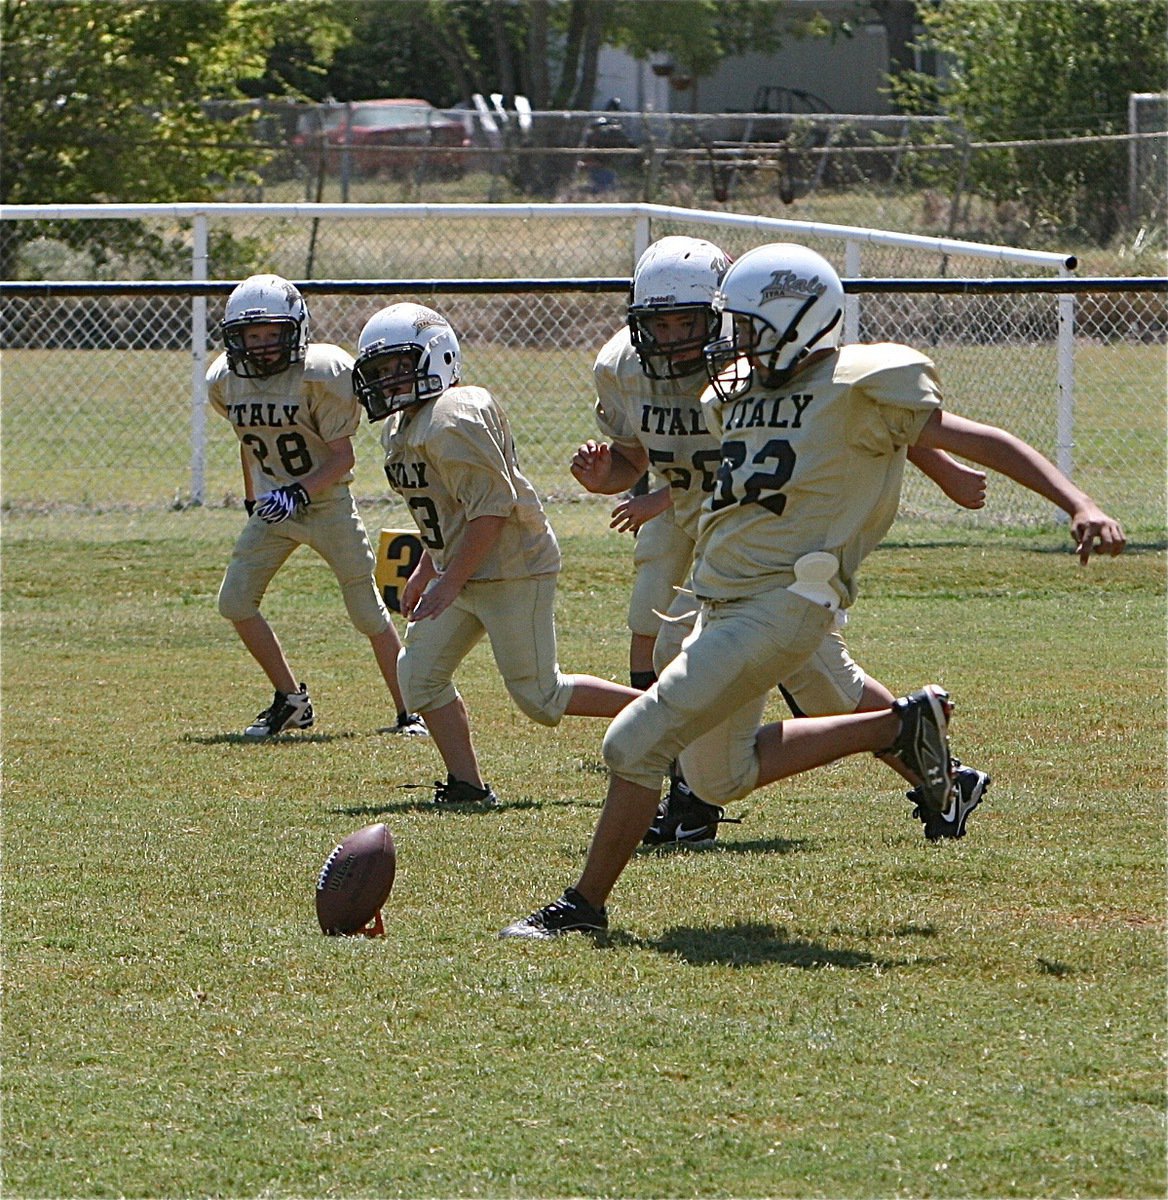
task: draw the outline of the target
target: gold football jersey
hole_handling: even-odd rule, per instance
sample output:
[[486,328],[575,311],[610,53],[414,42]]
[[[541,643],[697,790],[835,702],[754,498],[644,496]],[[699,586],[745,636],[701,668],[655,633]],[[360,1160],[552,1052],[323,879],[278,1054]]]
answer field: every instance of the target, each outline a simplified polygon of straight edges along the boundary
[[[207,371],[208,399],[213,408],[230,422],[243,447],[250,452],[250,470],[255,496],[301,479],[317,467],[327,454],[327,443],[356,433],[362,412],[352,389],[351,374],[353,359],[342,348],[326,343],[309,344],[304,361],[268,378],[240,378],[229,369],[225,353],[219,355]],[[342,494],[353,477],[351,472],[315,498],[321,501]]]
[[932,361],[912,348],[895,344],[847,345],[774,390],[755,389],[723,402],[711,387],[701,397],[710,427],[720,436],[722,458],[714,491],[700,521],[694,576],[695,593],[712,600],[745,597],[792,583],[794,561],[812,551],[829,551],[839,559],[841,603],[849,606],[856,594],[855,574],[864,557],[881,541],[896,515],[907,450],[941,401],[940,383]]
[[440,571],[457,551],[469,521],[481,516],[500,516],[508,518],[501,537],[472,577],[476,580],[510,579],[557,572],[561,564],[559,547],[534,488],[518,468],[511,430],[505,412],[486,389],[470,386],[451,388],[437,398],[390,416],[380,438],[386,452],[385,469],[391,487],[404,498],[435,565]]
[[705,371],[677,380],[653,380],[644,375],[627,327],[616,333],[599,352],[593,370],[597,399],[595,408],[596,422],[603,436],[618,447],[642,446],[649,456],[651,474],[657,482],[670,485],[675,524],[695,540],[702,501],[712,492],[721,454],[718,442],[708,431],[700,400],[706,380]]

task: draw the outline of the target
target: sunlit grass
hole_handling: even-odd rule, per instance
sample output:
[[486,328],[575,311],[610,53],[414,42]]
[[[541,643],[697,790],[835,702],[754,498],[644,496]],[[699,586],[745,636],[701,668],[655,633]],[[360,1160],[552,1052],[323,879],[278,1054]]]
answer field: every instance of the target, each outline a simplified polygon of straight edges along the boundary
[[[240,514],[204,511],[5,516],[3,570],[4,1194],[17,1196],[764,1196],[1147,1196],[1164,1194],[1164,559],[1162,547],[1078,568],[1061,532],[989,533],[903,523],[867,564],[848,639],[860,663],[897,691],[937,678],[955,694],[954,748],[995,778],[962,843],[926,845],[893,774],[861,758],[755,793],[711,853],[638,855],[612,896],[612,942],[524,946],[496,941],[499,926],[556,894],[578,871],[602,798],[601,722],[568,720],[555,732],[532,726],[510,704],[483,645],[460,673],[485,773],[504,801],[490,814],[435,813],[415,789],[440,775],[432,746],[376,734],[390,710],[365,641],[350,628],[329,570],[307,553],[291,559],[265,606],[320,711],[316,730],[266,745],[244,745],[237,733],[267,699],[267,688],[213,603]],[[562,667],[624,678],[630,547],[595,521],[591,533],[567,536],[557,616]],[[400,855],[383,941],[323,939],[311,897],[316,870],[341,834],[376,819],[391,824]]]

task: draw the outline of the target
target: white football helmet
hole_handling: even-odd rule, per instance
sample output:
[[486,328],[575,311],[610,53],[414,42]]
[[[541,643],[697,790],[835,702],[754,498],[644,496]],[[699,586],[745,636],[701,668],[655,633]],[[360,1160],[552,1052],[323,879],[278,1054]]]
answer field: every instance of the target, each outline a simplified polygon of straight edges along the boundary
[[780,387],[812,351],[838,348],[844,307],[844,288],[834,268],[818,253],[798,244],[774,243],[751,249],[727,270],[714,301],[715,310],[733,319],[721,339],[708,345],[705,352],[707,372],[716,391],[724,399],[754,384],[769,388]]
[[460,380],[461,358],[458,340],[447,319],[435,310],[419,304],[403,302],[382,309],[369,319],[360,333],[353,375],[354,390],[372,422],[384,419],[392,413],[438,396]]
[[[656,380],[680,378],[701,371],[703,346],[718,336],[721,322],[711,306],[717,286],[730,261],[722,249],[703,239],[671,235],[655,242],[642,254],[635,269],[627,318],[632,341],[645,375]],[[677,315],[682,320],[661,320]]]
[[[309,312],[299,289],[278,275],[264,274],[251,276],[238,285],[229,295],[220,327],[225,346],[229,369],[238,376],[252,378],[271,376],[304,359],[309,341]],[[278,343],[263,346],[249,345],[245,333],[248,326],[274,324],[280,326]]]

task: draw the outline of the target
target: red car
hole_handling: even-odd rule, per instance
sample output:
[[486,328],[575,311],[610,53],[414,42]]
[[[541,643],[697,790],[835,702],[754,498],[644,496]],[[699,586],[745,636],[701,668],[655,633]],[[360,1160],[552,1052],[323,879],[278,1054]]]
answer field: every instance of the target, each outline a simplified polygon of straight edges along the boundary
[[472,145],[465,126],[421,99],[381,99],[319,106],[299,117],[291,145],[303,154],[312,170],[323,168],[329,173],[340,173],[344,153],[349,153],[349,169],[355,176],[379,173],[404,174],[421,167],[440,169],[447,172],[464,170],[468,160],[462,150]]

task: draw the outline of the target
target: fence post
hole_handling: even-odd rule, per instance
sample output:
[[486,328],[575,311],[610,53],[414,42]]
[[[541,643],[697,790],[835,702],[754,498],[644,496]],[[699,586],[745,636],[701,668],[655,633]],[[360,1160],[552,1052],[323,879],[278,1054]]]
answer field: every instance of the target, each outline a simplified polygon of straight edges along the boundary
[[[846,294],[844,305],[844,322],[842,337],[844,343],[849,344],[857,342],[859,338],[860,296],[855,294]],[[853,239],[848,239],[845,244],[844,263],[844,275],[850,278],[859,278],[861,274],[861,250],[860,243]]]
[[[192,357],[190,498],[193,505],[202,505],[204,501],[206,433],[206,409],[205,400],[207,357],[207,300],[205,294],[191,298],[191,335]],[[194,216],[192,259],[192,281],[205,282],[208,277],[208,225],[205,213]]]
[[635,217],[634,232],[633,263],[636,264],[649,245],[651,240],[650,218],[647,214],[641,213]]
[[[1074,418],[1075,390],[1074,345],[1076,314],[1076,295],[1072,293],[1060,293],[1057,298],[1058,308],[1058,334],[1057,357],[1058,401],[1056,439],[1056,465],[1069,478],[1073,478]],[[1064,524],[1069,518],[1060,508],[1056,513],[1056,520]],[[1067,268],[1060,265],[1059,273],[1062,278],[1068,275]]]

